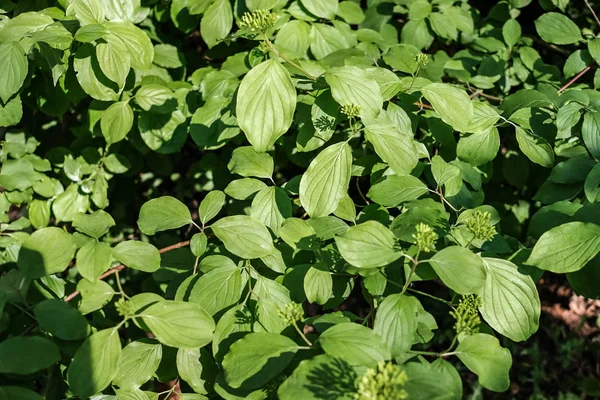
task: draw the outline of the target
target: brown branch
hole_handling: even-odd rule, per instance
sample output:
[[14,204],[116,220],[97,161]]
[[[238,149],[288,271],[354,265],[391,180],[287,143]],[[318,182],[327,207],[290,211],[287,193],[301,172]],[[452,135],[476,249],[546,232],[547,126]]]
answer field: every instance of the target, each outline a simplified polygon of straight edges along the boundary
[[591,12],[598,25],[600,26],[600,20],[592,8],[588,0],[584,0],[587,6]]
[[423,103],[417,102],[413,103],[413,104],[421,108],[429,109],[431,110],[434,108],[431,106]]
[[573,84],[582,76],[589,70],[591,69],[591,66],[589,66],[579,73],[569,81],[569,82],[559,89],[557,93],[559,93],[559,94],[568,88]]
[[486,98],[486,99],[500,102],[504,100],[503,99],[499,97],[487,94],[486,94],[480,90],[479,90],[471,88],[469,89],[473,92],[470,96],[471,99],[476,98],[474,97],[480,96]]
[[[189,240],[171,245],[158,250],[160,254],[174,250],[184,247],[189,246],[190,242]],[[99,278],[101,280],[126,268],[125,264],[121,264],[117,266],[110,269],[101,275]],[[68,302],[80,294],[80,291],[75,291],[64,298],[64,302]]]

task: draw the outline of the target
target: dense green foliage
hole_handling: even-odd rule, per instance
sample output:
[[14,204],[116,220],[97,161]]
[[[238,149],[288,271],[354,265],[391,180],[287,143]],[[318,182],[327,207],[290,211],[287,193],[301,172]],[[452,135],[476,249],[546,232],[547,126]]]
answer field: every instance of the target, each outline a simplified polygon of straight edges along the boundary
[[[536,284],[544,274],[565,274],[576,292],[591,298],[600,298],[600,131],[600,78],[595,63],[600,63],[600,24],[588,2],[570,6],[568,0],[508,0],[477,7],[464,0],[201,0],[0,0],[0,131],[3,135],[0,160],[0,399],[78,398],[148,400],[179,392],[181,399],[461,399],[467,369],[487,391],[507,392],[512,358],[506,343],[527,341],[539,328],[541,306]],[[445,307],[444,325],[424,303]],[[436,332],[452,332],[446,344]],[[176,380],[180,383],[165,390],[160,384]],[[430,282],[443,288],[432,293]]]

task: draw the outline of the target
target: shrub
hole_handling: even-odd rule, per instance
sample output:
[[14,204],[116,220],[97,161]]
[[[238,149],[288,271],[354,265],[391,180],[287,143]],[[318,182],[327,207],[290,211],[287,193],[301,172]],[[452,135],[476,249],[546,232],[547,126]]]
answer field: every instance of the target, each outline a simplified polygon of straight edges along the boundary
[[[179,392],[182,399],[401,399],[462,398],[466,366],[488,390],[503,392],[510,387],[511,354],[503,343],[525,341],[538,330],[541,306],[536,284],[543,274],[565,274],[577,292],[591,298],[600,296],[600,165],[600,74],[589,72],[600,59],[600,41],[594,35],[600,24],[591,4],[570,7],[563,1],[509,0],[475,7],[461,0],[408,1],[268,0],[48,0],[0,2],[0,123],[3,127],[0,209],[0,399],[83,398],[156,399]],[[179,381],[164,389],[160,382]],[[442,317],[430,305],[443,307]]]

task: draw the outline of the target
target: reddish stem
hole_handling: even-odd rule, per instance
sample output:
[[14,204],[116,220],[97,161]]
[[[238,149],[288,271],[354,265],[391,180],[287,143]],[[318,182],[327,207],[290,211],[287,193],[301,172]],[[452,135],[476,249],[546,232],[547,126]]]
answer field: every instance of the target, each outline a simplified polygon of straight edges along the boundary
[[568,88],[573,84],[582,76],[589,70],[591,69],[591,66],[589,66],[579,73],[574,77],[566,84],[558,90],[558,92],[559,94]]

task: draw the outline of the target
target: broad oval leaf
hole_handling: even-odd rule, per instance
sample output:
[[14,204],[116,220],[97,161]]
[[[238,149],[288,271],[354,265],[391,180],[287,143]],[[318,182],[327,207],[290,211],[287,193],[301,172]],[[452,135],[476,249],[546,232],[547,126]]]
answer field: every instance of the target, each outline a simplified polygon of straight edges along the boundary
[[341,200],[346,194],[351,176],[352,158],[352,154],[350,146],[346,142],[342,142],[329,146],[315,157],[302,177],[300,184],[300,202],[311,218],[326,216],[335,211]]
[[161,260],[159,251],[151,244],[139,241],[129,240],[131,241],[120,242],[113,250],[113,257],[126,266],[135,269],[146,272],[153,272],[159,269]]
[[111,382],[117,372],[118,364],[122,350],[118,330],[113,328],[99,331],[90,336],[77,351],[67,371],[67,380],[70,386],[72,392],[83,398],[88,398],[97,393],[105,389]]
[[515,265],[509,261],[495,258],[483,258],[486,269],[486,279],[484,289],[480,292],[481,300],[480,311],[485,321],[498,332],[514,341],[525,341],[538,330],[541,308],[540,299],[534,281],[530,276],[520,273]]
[[152,378],[158,367],[162,357],[162,346],[158,343],[152,342],[146,339],[134,341],[129,344],[122,350],[117,371],[112,383],[117,385],[122,389],[137,389]]
[[36,231],[25,240],[19,252],[17,263],[20,271],[27,278],[34,279],[64,271],[74,257],[76,246],[70,235],[60,228],[54,227],[48,227]]
[[417,331],[418,323],[418,313],[421,307],[419,302],[416,298],[400,294],[391,294],[382,301],[377,309],[373,330],[383,338],[391,352],[392,357],[399,357],[406,351],[410,349],[413,343],[413,339]]
[[198,304],[210,314],[213,315],[238,301],[242,295],[242,291],[245,285],[245,280],[242,274],[242,270],[237,267],[223,267],[216,268],[201,276],[190,290],[189,299],[190,302]]
[[573,272],[581,269],[593,258],[600,252],[600,226],[592,223],[576,222],[570,222],[551,229],[544,233],[535,245],[531,254],[526,263],[542,269],[558,273],[562,273]]
[[32,337],[22,337],[16,336],[5,339],[0,344],[0,373],[9,374],[28,375],[50,367],[60,360],[60,354],[57,345],[45,338],[36,336]]
[[247,259],[252,259],[266,256],[276,251],[270,233],[264,225],[252,217],[241,215],[222,218],[211,225],[211,227],[216,236],[221,240],[227,249],[239,257]]
[[451,246],[443,249],[430,258],[429,263],[433,268],[443,282],[451,289],[462,295],[477,293],[483,288],[486,282],[486,271],[482,259],[467,249],[459,246]]
[[467,93],[463,90],[444,83],[434,83],[426,86],[421,89],[423,95],[432,105],[435,111],[439,114],[443,121],[449,124],[456,130],[462,132],[468,132],[473,116],[473,107],[472,102]]
[[394,234],[381,223],[374,221],[367,221],[367,222],[351,227],[342,235],[335,236],[335,241],[340,253],[345,260],[352,265],[359,268],[374,268],[387,265],[400,258],[401,253],[394,250],[395,240]]
[[506,391],[509,387],[510,383],[508,372],[512,364],[512,358],[509,350],[501,347],[498,339],[488,334],[478,333],[463,339],[454,352],[461,361],[472,371],[478,375],[479,383],[484,387],[493,391],[500,392]]
[[324,351],[330,356],[342,358],[353,365],[358,365],[372,368],[380,361],[390,360],[391,356],[389,349],[381,337],[371,329],[355,323],[348,322],[344,322],[327,329],[319,338],[319,342]]
[[47,299],[36,305],[34,310],[35,316],[41,328],[54,336],[64,340],[77,340],[85,338],[89,332],[89,325],[87,321],[77,309],[71,305],[63,301],[55,299]]
[[212,341],[215,327],[214,319],[199,305],[192,303],[173,301],[161,301],[152,305],[140,314],[145,323],[159,341],[168,346],[179,348],[186,348],[190,349],[203,347]]
[[157,232],[166,230],[179,228],[191,223],[192,219],[189,209],[183,203],[171,196],[162,196],[162,197],[150,200],[142,205],[139,216],[138,225],[141,231],[147,235],[153,235]]
[[550,43],[559,44],[572,44],[584,39],[582,39],[580,28],[571,20],[566,16],[562,14],[554,12],[550,12],[544,14],[535,21],[535,26],[538,33],[543,40]]
[[401,176],[395,175],[389,175],[384,180],[372,185],[367,195],[370,199],[379,204],[388,207],[394,207],[404,202],[415,200],[428,192],[427,186],[419,179],[411,175],[405,175]]
[[360,110],[359,115],[363,118],[374,118],[378,116],[382,109],[383,105],[383,98],[379,87],[376,81],[360,68],[354,66],[334,67],[325,74],[325,78],[331,89],[331,93],[333,97],[341,106],[352,105],[359,106]]
[[245,134],[248,140],[258,152],[263,152],[269,149],[281,135],[285,133],[291,125],[296,104],[296,91],[288,71],[275,59],[271,59],[260,64],[253,68],[243,79],[238,90],[236,110],[238,124]]
[[294,341],[282,335],[271,333],[258,332],[249,334],[234,343],[223,360],[222,364],[227,383],[234,388],[243,387],[249,389],[260,387],[283,370],[291,361],[299,347]]

